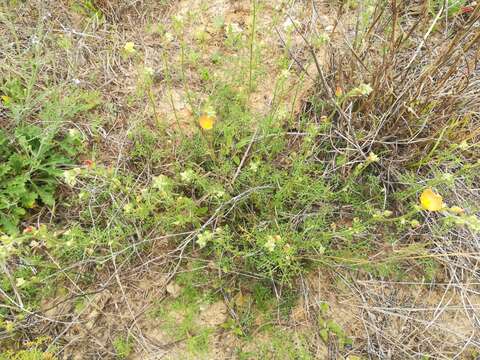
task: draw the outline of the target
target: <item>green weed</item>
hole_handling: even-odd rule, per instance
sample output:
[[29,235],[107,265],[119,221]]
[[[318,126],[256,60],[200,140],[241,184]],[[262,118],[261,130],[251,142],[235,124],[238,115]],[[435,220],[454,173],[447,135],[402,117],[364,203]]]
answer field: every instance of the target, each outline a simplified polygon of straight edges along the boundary
[[128,338],[121,337],[117,337],[113,342],[113,347],[115,351],[116,355],[118,359],[126,359],[131,353],[133,349],[132,341]]
[[308,340],[309,334],[296,333],[287,331],[274,327],[263,336],[263,340],[253,340],[247,345],[249,350],[238,348],[236,355],[239,359],[246,360],[251,360],[259,358],[266,359],[283,359],[306,360],[310,360],[315,358],[309,349]]
[[[181,287],[180,293],[157,304],[151,314],[174,341],[185,342],[188,352],[199,358],[207,354],[215,329],[201,325],[198,316],[203,306],[230,298],[234,315],[221,327],[251,342],[259,322],[287,321],[298,295],[297,280],[315,267],[323,266],[391,280],[420,279],[433,283],[442,269],[436,256],[460,256],[480,229],[476,191],[465,196],[465,189],[475,189],[478,182],[478,118],[472,97],[478,83],[467,58],[475,52],[474,20],[461,13],[465,1],[428,1],[420,14],[410,15],[410,9],[380,1],[342,1],[342,11],[358,11],[354,32],[349,32],[345,49],[334,42],[337,35],[324,32],[307,36],[304,55],[332,47],[332,58],[318,69],[320,78],[299,114],[294,111],[291,80],[298,74],[289,47],[298,46],[294,25],[285,30],[284,48],[271,69],[264,64],[269,45],[259,41],[265,6],[254,0],[246,24],[230,23],[220,14],[207,29],[192,10],[159,23],[151,20],[145,28],[151,37],[140,46],[129,39],[109,39],[118,28],[110,27],[96,1],[78,1],[70,8],[94,29],[103,24],[107,34],[43,35],[29,46],[8,27],[16,47],[0,81],[2,108],[9,122],[0,129],[0,261],[2,268],[0,287],[8,305],[0,309],[0,322],[8,335],[25,328],[29,317],[37,315],[40,298],[61,295],[66,283],[82,288],[91,286],[104,268],[121,263],[124,269],[151,256],[156,250],[156,240],[168,236],[168,259],[176,262],[174,282]],[[88,117],[102,103],[100,94],[61,83],[63,78],[50,78],[41,70],[50,66],[47,54],[54,51],[96,53],[95,42],[109,44],[102,68],[134,81],[120,103],[104,103],[103,113]],[[267,323],[268,341],[238,352],[239,358],[311,359],[307,339]],[[334,335],[343,349],[352,343],[345,331],[324,309],[315,325],[324,342]],[[251,100],[272,71],[279,74],[271,87],[270,110],[258,112]],[[434,211],[422,208],[417,196],[430,188],[443,195],[446,206]],[[117,337],[111,345],[119,358],[127,358],[133,351],[133,338]],[[37,359],[45,354],[32,348],[24,353],[1,355],[8,359]],[[101,118],[136,111],[126,117],[128,130]],[[204,259],[190,266],[181,261],[188,253]],[[161,51],[151,57],[155,37],[161,38]],[[444,48],[431,41],[445,35],[449,43]],[[200,115],[208,115],[212,123],[206,127],[199,124]],[[171,107],[168,114],[159,106],[162,95]],[[102,150],[111,142],[118,145],[112,155]],[[183,114],[177,111],[176,95],[180,94]],[[295,80],[301,84],[308,77],[304,73]],[[78,118],[88,121],[86,132]],[[468,239],[460,246],[454,238]],[[42,24],[34,32],[43,34]],[[89,157],[81,165],[80,156]],[[210,10],[205,2],[202,12]]]
[[[65,122],[77,115],[91,109],[98,104],[94,99],[95,94],[74,92],[70,95],[60,97],[59,93],[51,95],[48,100],[39,111],[38,117],[43,121],[41,126],[20,120],[14,129],[0,129],[0,216],[0,231],[9,234],[18,233],[18,226],[20,222],[27,214],[29,210],[39,206],[45,205],[51,208],[55,205],[56,190],[64,169],[72,166],[74,159],[83,151],[84,137],[76,128],[70,128],[67,132],[64,128]],[[17,81],[9,81],[3,86],[4,102],[8,110],[15,111],[27,100],[25,88]]]

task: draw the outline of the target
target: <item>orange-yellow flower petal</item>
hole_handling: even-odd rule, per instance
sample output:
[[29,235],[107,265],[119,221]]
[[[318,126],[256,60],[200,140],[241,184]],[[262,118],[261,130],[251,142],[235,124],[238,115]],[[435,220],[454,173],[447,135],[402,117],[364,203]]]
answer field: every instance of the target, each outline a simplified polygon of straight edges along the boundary
[[200,115],[199,121],[198,119],[200,127],[205,130],[211,130],[213,127],[215,122],[215,118],[212,116],[210,116],[205,114],[201,116]]
[[93,160],[89,159],[85,159],[87,160],[83,160],[83,162],[82,162],[84,166],[86,166],[88,168],[92,168],[94,164]]
[[24,227],[23,234],[31,233],[36,229],[32,226],[27,226],[25,229]]
[[424,190],[421,195],[420,198],[420,202],[423,209],[430,211],[438,211],[443,209],[444,205],[442,196],[436,193],[430,188]]
[[342,96],[343,94],[343,89],[339,86],[337,86],[335,90],[335,96],[338,97]]

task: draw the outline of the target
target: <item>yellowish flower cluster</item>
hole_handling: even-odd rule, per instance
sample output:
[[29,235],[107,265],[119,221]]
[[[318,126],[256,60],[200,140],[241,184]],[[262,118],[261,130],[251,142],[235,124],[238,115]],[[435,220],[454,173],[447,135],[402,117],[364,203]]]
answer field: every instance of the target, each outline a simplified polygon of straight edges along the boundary
[[212,130],[215,124],[215,117],[207,114],[204,114],[200,116],[198,122],[199,122],[199,126],[204,130]]

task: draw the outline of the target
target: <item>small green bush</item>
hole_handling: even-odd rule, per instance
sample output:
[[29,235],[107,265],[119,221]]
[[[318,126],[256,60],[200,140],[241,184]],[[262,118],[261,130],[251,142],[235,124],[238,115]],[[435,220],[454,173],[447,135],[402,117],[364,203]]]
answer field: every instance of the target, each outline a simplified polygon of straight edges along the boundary
[[118,359],[124,359],[128,357],[132,351],[133,350],[133,346],[131,341],[129,338],[125,338],[119,337],[114,340],[113,345],[114,348]]
[[63,137],[58,129],[44,129],[38,126],[28,124],[18,127],[12,135],[0,129],[0,231],[10,234],[18,233],[18,225],[21,219],[26,215],[28,210],[34,208],[39,203],[49,206],[54,206],[55,200],[55,193],[58,183],[58,179],[66,165],[72,164],[72,160],[81,147],[81,139],[79,131],[71,131]]
[[0,128],[0,233],[14,234],[18,232],[18,226],[29,210],[39,205],[55,206],[55,193],[63,170],[71,164],[83,148],[83,137],[79,130],[72,126],[65,130],[67,122],[73,120],[80,114],[92,109],[99,104],[98,94],[74,89],[65,89],[37,90],[19,79],[5,79],[0,88],[2,94],[2,105],[5,109],[10,126]]

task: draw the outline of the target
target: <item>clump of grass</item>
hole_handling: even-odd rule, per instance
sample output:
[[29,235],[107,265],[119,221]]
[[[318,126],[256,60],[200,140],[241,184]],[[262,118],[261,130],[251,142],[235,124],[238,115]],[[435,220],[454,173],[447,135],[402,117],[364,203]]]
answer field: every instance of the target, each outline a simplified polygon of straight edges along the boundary
[[122,337],[117,337],[113,342],[113,347],[115,351],[116,357],[119,359],[126,359],[132,352],[133,348],[131,339]]
[[290,332],[280,328],[273,328],[265,334],[263,339],[252,339],[247,343],[245,343],[245,347],[239,347],[236,352],[237,359],[248,360],[260,357],[265,358],[280,358],[302,360],[310,360],[315,358],[312,352],[309,348],[309,344],[308,337],[312,334]]
[[150,316],[155,319],[162,321],[160,327],[165,333],[171,341],[185,342],[187,351],[193,356],[201,356],[207,353],[211,345],[211,336],[216,330],[210,326],[201,323],[200,318],[200,309],[218,300],[218,296],[210,283],[212,276],[205,271],[205,266],[200,262],[193,262],[186,266],[188,269],[176,276],[175,283],[179,290],[175,297],[167,300],[159,304],[150,312]]

